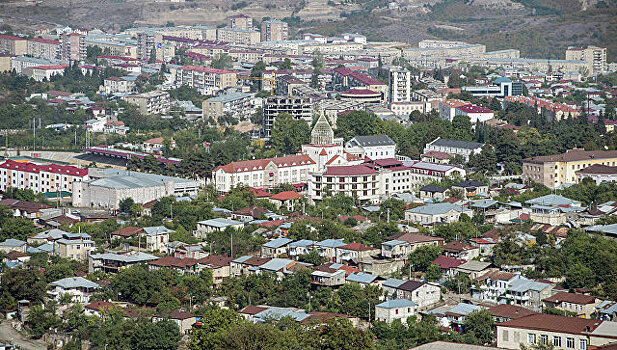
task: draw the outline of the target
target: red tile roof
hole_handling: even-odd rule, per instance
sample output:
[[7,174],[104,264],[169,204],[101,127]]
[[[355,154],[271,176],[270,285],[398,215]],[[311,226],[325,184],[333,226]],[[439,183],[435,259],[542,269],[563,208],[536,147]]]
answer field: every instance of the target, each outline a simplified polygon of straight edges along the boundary
[[128,226],[123,228],[122,228],[111,233],[111,235],[121,236],[125,237],[129,237],[134,236],[142,232],[143,232],[143,228],[139,227],[132,226]]
[[464,259],[458,259],[450,257],[443,256],[439,256],[434,260],[430,263],[438,265],[442,269],[448,269],[457,267],[466,262]]
[[100,311],[114,307],[115,306],[111,303],[104,301],[96,301],[91,303],[84,306],[85,309]]
[[50,39],[37,38],[33,38],[28,40],[32,42],[37,42],[42,43],[59,45],[59,41],[54,40]]
[[443,247],[444,251],[449,252],[457,253],[468,250],[477,249],[477,248],[466,242],[460,241],[456,241],[456,240],[448,243]]
[[216,172],[221,169],[227,173],[236,173],[253,171],[258,170],[264,170],[266,166],[272,163],[278,168],[282,168],[296,166],[302,166],[316,164],[311,158],[306,155],[296,155],[292,156],[280,157],[253,160],[236,162],[233,162],[223,166],[219,166],[213,170]]
[[564,302],[581,305],[594,304],[596,301],[596,297],[582,294],[563,292],[559,292],[554,295],[549,297],[542,300],[551,303],[558,304]]
[[494,316],[504,318],[515,319],[535,314],[538,313],[520,306],[514,305],[502,304],[489,308],[489,312]]
[[219,255],[211,255],[197,260],[198,263],[202,265],[209,265],[216,268],[216,267],[220,267],[229,266],[231,261],[233,260],[233,258],[225,256]]
[[196,66],[192,66],[188,65],[189,66],[185,66],[178,68],[180,70],[195,71],[212,74],[224,74],[235,73],[235,72],[227,70],[211,68],[207,67]]
[[578,334],[587,335],[587,332],[593,332],[603,321],[573,317],[545,314],[535,314],[500,323],[497,323],[497,326],[508,327],[523,329],[529,329],[560,333],[573,334]]
[[336,248],[338,249],[342,249],[356,251],[368,251],[377,250],[377,248],[372,247],[359,243],[352,243],[342,246]]
[[293,191],[284,191],[277,194],[271,196],[270,199],[283,201],[292,199],[297,198],[303,198],[304,196]]
[[152,261],[147,264],[162,267],[175,267],[184,269],[190,266],[195,266],[198,262],[196,259],[188,258],[182,259],[170,256],[168,256]]
[[82,177],[88,175],[88,169],[82,169],[72,166],[67,166],[54,164],[44,165],[39,165],[32,163],[28,162],[24,163],[14,161],[9,159],[4,162],[5,163],[0,164],[0,168],[25,172],[33,173],[46,172],[76,176]]
[[268,309],[267,307],[256,306],[252,305],[249,305],[240,310],[238,312],[242,314],[253,315],[257,314]]
[[349,176],[368,175],[377,174],[378,172],[364,165],[352,165],[350,166],[336,166],[328,167],[326,171],[323,174],[323,176]]

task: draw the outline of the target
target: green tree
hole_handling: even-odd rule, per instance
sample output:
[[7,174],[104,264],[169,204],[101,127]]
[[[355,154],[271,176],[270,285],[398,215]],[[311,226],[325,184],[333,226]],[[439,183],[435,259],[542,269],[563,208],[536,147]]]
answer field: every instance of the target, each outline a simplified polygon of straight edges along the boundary
[[280,113],[276,118],[273,126],[270,141],[273,147],[283,154],[294,154],[299,150],[301,145],[308,143],[310,134],[309,125],[302,119],[295,120],[287,113]]
[[189,342],[189,349],[216,349],[223,345],[223,341],[222,336],[224,332],[236,326],[242,325],[246,322],[244,318],[234,311],[226,309],[215,309],[207,312],[203,315],[202,320],[203,325],[192,332]]
[[178,344],[181,338],[179,328],[175,322],[167,320],[155,322],[145,322],[138,325],[131,337],[131,346],[133,349],[156,350],[173,350],[178,348]]
[[29,269],[22,267],[21,268],[7,269],[2,276],[2,287],[3,293],[8,293],[14,300],[28,300],[36,304],[42,302],[46,295],[47,285],[39,268],[35,268]]
[[495,338],[495,334],[493,330],[495,323],[493,319],[492,314],[487,310],[483,310],[481,311],[475,311],[468,315],[467,316],[464,323],[464,328],[465,332],[472,334],[476,338],[480,344],[489,344],[493,342]]
[[425,245],[417,248],[409,254],[408,264],[409,263],[414,271],[426,271],[431,264],[431,262],[441,255],[442,251],[441,247],[434,245]]
[[431,264],[427,269],[426,272],[425,277],[427,281],[433,282],[439,280],[441,276],[441,269],[439,265],[435,264]]
[[233,58],[227,54],[220,54],[218,57],[214,58],[211,62],[211,67],[217,69],[231,69],[233,66]]
[[5,219],[2,224],[2,228],[0,231],[0,242],[10,238],[25,241],[27,240],[27,238],[35,233],[35,228],[33,224],[30,220],[24,218],[18,217],[20,218],[13,218]]
[[29,313],[27,318],[27,322],[30,326],[31,330],[31,336],[36,339],[40,338],[51,328],[58,326],[60,322],[60,320],[56,314],[55,315],[56,308],[53,302],[49,302],[44,309],[42,305],[35,305],[30,308]]
[[121,212],[127,213],[131,213],[131,207],[135,204],[134,200],[130,197],[129,197],[122,199],[119,203],[119,208]]
[[300,256],[299,259],[300,261],[312,264],[317,266],[323,264],[327,262],[327,258],[320,256],[317,250],[316,249],[312,249],[308,254]]

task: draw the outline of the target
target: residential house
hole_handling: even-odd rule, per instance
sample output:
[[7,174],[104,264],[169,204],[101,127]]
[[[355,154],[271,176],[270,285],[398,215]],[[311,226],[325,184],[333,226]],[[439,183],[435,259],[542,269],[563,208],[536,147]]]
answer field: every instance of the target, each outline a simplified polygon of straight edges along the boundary
[[195,232],[195,236],[198,238],[207,238],[207,234],[211,232],[219,232],[224,230],[229,227],[237,230],[244,227],[244,223],[239,221],[223,218],[217,218],[213,219],[206,220],[197,222],[197,229]]
[[493,252],[493,249],[497,242],[489,238],[479,237],[477,238],[471,238],[469,241],[471,245],[479,249],[479,252],[480,256],[484,257],[491,256]]
[[335,260],[338,263],[345,263],[351,261],[359,261],[357,260],[379,255],[380,249],[372,247],[359,243],[352,243],[335,248],[336,253]]
[[328,259],[328,261],[335,261],[336,253],[336,249],[346,245],[342,239],[328,239],[315,243],[315,247],[318,252],[320,256]]
[[345,145],[345,151],[351,154],[364,158],[368,157],[372,160],[383,159],[388,159],[395,158],[396,154],[395,153],[396,143],[391,138],[386,135],[372,135],[370,136],[357,136],[348,141]]
[[120,239],[122,240],[133,237],[136,237],[144,233],[143,228],[139,227],[131,226],[127,226],[112,232],[110,234],[112,239]]
[[416,314],[416,310],[417,304],[409,300],[405,299],[395,299],[386,301],[375,306],[375,320],[390,323],[399,318],[403,324],[407,324],[407,318],[412,316]]
[[255,220],[259,220],[263,218],[269,211],[269,210],[256,206],[250,206],[250,207],[239,209],[232,212],[232,219],[233,219],[245,222],[249,222]]
[[57,255],[64,258],[80,260],[87,260],[91,253],[95,248],[95,242],[90,239],[90,235],[84,234],[65,234],[63,238],[55,241],[55,251]]
[[300,256],[308,254],[311,250],[316,249],[316,241],[309,240],[301,240],[290,243],[288,247],[288,256],[292,259],[296,260]]
[[125,252],[113,252],[109,253],[93,254],[89,256],[89,273],[100,271],[108,273],[116,273],[125,268],[138,264],[144,264],[150,261],[158,259],[158,257],[153,255],[142,252],[130,251]]
[[472,260],[475,258],[480,256],[480,249],[466,242],[458,240],[453,241],[449,242],[443,246],[443,254],[448,257],[459,259],[468,260]]
[[484,309],[484,307],[474,305],[466,303],[460,303],[455,306],[449,309],[444,313],[451,326],[455,331],[463,331],[463,327],[467,316],[473,312],[480,311]]
[[379,276],[373,275],[368,273],[360,272],[356,272],[358,273],[353,273],[348,275],[345,279],[347,283],[358,283],[360,286],[365,287],[369,285],[379,285]]
[[453,185],[452,188],[454,190],[460,190],[467,197],[471,196],[484,195],[488,195],[489,186],[482,183],[474,180],[465,180]]
[[517,279],[510,284],[506,290],[505,295],[502,295],[500,303],[504,303],[516,305],[538,312],[542,311],[543,304],[542,300],[547,298],[554,293],[553,292],[554,284],[535,281],[522,277]]
[[471,260],[459,265],[456,269],[457,273],[467,274],[472,280],[488,272],[492,265],[490,262],[486,262]]
[[454,277],[456,273],[456,268],[466,262],[464,261],[466,260],[458,259],[441,255],[431,262],[431,263],[439,266],[442,272],[442,275],[448,278]]
[[233,258],[220,255],[210,255],[197,260],[198,264],[198,270],[201,271],[205,269],[208,269],[212,271],[213,281],[216,286],[220,285],[223,281],[225,279],[231,276],[231,268],[230,264]]
[[500,297],[506,293],[506,291],[513,281],[518,280],[521,276],[518,274],[501,271],[493,271],[485,274],[474,279],[477,284],[473,284],[471,288],[471,297],[478,300],[497,303]]
[[589,318],[596,313],[596,307],[601,301],[594,296],[575,293],[563,292],[559,292],[551,296],[542,300],[544,303],[545,307],[558,309],[567,312],[575,313],[578,317]]
[[173,310],[172,312],[155,315],[152,318],[152,322],[157,322],[165,320],[169,320],[177,324],[181,334],[186,335],[190,333],[192,326],[198,320],[194,314],[188,312],[177,310]]
[[58,300],[64,295],[68,294],[72,296],[72,302],[85,304],[90,302],[90,298],[95,291],[100,288],[100,285],[81,277],[68,277],[50,283],[50,289],[48,292],[48,297]]
[[95,316],[100,317],[102,313],[103,312],[109,310],[114,307],[114,304],[104,301],[94,301],[94,302],[84,305],[84,314],[87,316]]
[[346,274],[345,270],[336,269],[326,265],[316,266],[310,276],[311,283],[321,286],[336,287],[346,284],[345,283]]
[[299,202],[300,199],[305,197],[304,196],[294,191],[284,191],[271,196],[267,199],[271,202],[274,203],[277,209],[284,208],[289,211],[294,211]]
[[469,161],[469,156],[472,154],[477,154],[481,152],[484,145],[485,144],[473,142],[444,139],[439,137],[428,144],[427,143],[422,153],[427,153],[431,151],[435,151],[447,153],[451,156],[459,155],[465,158],[466,161]]
[[505,304],[501,304],[492,307],[488,309],[496,323],[504,322],[533,314],[537,314],[537,312],[528,309],[520,306]]
[[261,247],[261,257],[266,258],[274,258],[278,257],[287,256],[287,252],[289,245],[292,241],[291,239],[280,237],[282,238],[277,238],[268,242],[264,243]]
[[419,223],[423,225],[432,225],[436,224],[457,222],[459,219],[461,214],[465,214],[471,217],[474,214],[472,210],[461,206],[446,202],[442,202],[442,203],[428,204],[418,207],[406,210],[405,213],[405,220],[409,222]]
[[171,256],[167,256],[148,262],[148,266],[150,270],[158,270],[163,268],[167,268],[178,271],[181,274],[197,274],[197,268],[198,262],[196,259],[188,258],[182,259]]
[[27,243],[23,241],[15,239],[9,238],[2,242],[0,242],[0,251],[5,252],[3,253],[8,253],[12,251],[18,251],[16,252],[26,253],[27,245]]
[[153,227],[143,227],[144,234],[146,238],[146,249],[153,251],[164,251],[169,240],[169,234],[175,231],[166,228],[163,226],[157,226]]
[[419,191],[419,195],[420,199],[426,200],[427,199],[434,199],[436,200],[446,198],[448,189],[440,186],[431,185],[427,185],[422,187],[421,187]]
[[577,349],[584,350],[591,349],[591,346],[601,346],[615,341],[615,331],[617,324],[612,322],[546,314],[535,314],[496,324],[497,347],[505,349],[520,349],[521,344],[526,346],[542,344],[550,344],[559,349]]
[[401,280],[390,279],[383,283],[387,283],[387,290],[384,286],[384,291],[390,295],[391,290],[394,290],[395,299],[406,299],[412,301],[417,304],[417,310],[425,309],[439,302],[441,295],[441,288],[436,284],[413,280],[403,281],[403,283],[399,283]]
[[405,232],[402,232],[386,238],[389,240],[382,243],[381,255],[386,258],[401,259],[406,259],[409,253],[421,246],[428,245],[443,245],[444,239],[440,237],[429,236],[425,235]]

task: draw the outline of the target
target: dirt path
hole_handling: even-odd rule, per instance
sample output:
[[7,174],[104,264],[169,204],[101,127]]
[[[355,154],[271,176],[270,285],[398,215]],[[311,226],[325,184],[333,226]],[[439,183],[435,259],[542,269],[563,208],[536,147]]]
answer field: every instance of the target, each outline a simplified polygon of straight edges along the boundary
[[40,340],[35,340],[29,339],[18,332],[13,328],[10,321],[3,320],[0,324],[0,339],[9,343],[18,345],[21,350],[47,350],[47,345],[44,341]]

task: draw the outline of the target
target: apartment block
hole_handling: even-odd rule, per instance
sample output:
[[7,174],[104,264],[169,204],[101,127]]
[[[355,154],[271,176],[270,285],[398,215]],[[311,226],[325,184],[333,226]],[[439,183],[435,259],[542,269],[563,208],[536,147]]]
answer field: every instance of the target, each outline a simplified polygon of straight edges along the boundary
[[85,38],[87,37],[81,34],[73,33],[65,33],[60,36],[60,57],[62,60],[73,61],[80,61],[85,60],[87,55]]
[[28,39],[27,46],[27,54],[33,57],[47,59],[51,60],[53,59],[57,59],[60,53],[60,42],[55,40],[38,38]]
[[607,62],[607,49],[605,48],[594,46],[588,46],[587,48],[569,47],[566,51],[566,60],[577,60],[584,61],[588,66],[588,70],[589,74],[594,75],[602,74],[608,69]]
[[278,20],[270,20],[262,22],[261,27],[261,41],[273,41],[288,40],[288,23]]
[[399,102],[407,102],[411,101],[411,88],[412,82],[411,72],[407,70],[398,68],[396,69],[391,69],[389,77],[390,77],[389,86],[390,90],[389,94],[390,98],[390,102],[394,103]]
[[217,29],[217,40],[241,45],[253,45],[259,43],[261,35],[260,32],[254,30],[235,28],[225,27]]
[[231,92],[226,94],[225,94],[208,99],[202,102],[202,114],[204,119],[212,118],[212,119],[216,120],[223,115],[228,114],[237,119],[242,120],[249,119],[254,111],[254,107],[252,104],[252,94],[237,92]]
[[123,98],[125,100],[130,103],[138,106],[140,113],[144,115],[159,114],[164,114],[169,111],[170,107],[169,93],[164,91],[153,91],[149,92],[136,95],[127,96]]
[[253,25],[253,19],[250,17],[243,14],[240,14],[232,16],[229,19],[229,24],[231,28],[247,30],[253,30],[254,26]]
[[23,38],[18,37],[9,35],[0,35],[0,53],[8,54],[17,56],[27,54],[27,40]]
[[306,98],[287,96],[273,96],[263,100],[263,130],[266,137],[270,137],[272,128],[275,122],[277,116],[281,113],[288,113],[295,119],[303,119],[310,125],[312,121],[313,109],[313,105],[310,99]]
[[523,180],[528,181],[533,181],[544,185],[552,189],[560,186],[564,184],[573,184],[578,182],[579,178],[577,174],[578,171],[594,165],[617,166],[617,151],[604,151],[600,150],[594,151],[587,151],[580,149],[574,149],[561,154],[545,156],[540,156],[528,158],[523,160]]
[[236,73],[232,71],[196,66],[183,66],[178,69],[176,73],[176,81],[180,84],[189,86],[199,90],[206,95],[212,95],[221,90],[231,87],[235,87],[237,83],[237,78]]
[[52,164],[41,165],[30,162],[18,162],[8,159],[0,165],[0,190],[5,191],[9,188],[15,188],[24,190],[29,189],[36,193],[43,193],[61,191],[73,192],[73,183],[88,180],[88,169],[82,169],[72,166],[67,166]]

